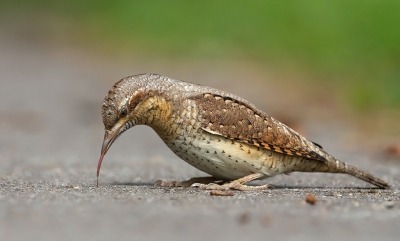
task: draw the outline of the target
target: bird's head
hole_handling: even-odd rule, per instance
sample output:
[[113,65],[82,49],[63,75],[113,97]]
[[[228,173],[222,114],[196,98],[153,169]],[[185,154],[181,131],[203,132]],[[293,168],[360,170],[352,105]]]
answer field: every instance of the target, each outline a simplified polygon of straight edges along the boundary
[[105,128],[105,133],[101,151],[101,155],[98,164],[97,173],[97,177],[99,176],[100,168],[104,157],[108,150],[117,138],[124,132],[135,125],[139,124],[140,116],[143,112],[141,109],[142,105],[148,97],[145,87],[138,82],[135,82],[133,78],[126,78],[116,83],[109,91],[104,100],[102,107],[102,117]]

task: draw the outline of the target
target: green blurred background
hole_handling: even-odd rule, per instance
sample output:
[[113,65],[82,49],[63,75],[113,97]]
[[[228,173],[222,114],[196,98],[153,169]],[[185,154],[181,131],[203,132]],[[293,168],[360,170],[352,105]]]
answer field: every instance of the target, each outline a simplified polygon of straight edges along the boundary
[[34,39],[37,33],[44,34],[47,41],[82,47],[97,54],[122,59],[133,55],[138,58],[173,60],[179,59],[190,60],[194,59],[209,60],[249,61],[284,72],[301,75],[309,85],[319,81],[334,89],[340,97],[340,102],[359,112],[369,112],[384,109],[398,110],[400,106],[400,0],[318,1],[161,1],[133,1],[123,0],[117,1],[91,0],[81,1],[75,0],[63,1],[47,0],[25,1],[18,0],[10,1],[2,0],[0,7],[1,21],[23,23],[30,32],[29,38]]

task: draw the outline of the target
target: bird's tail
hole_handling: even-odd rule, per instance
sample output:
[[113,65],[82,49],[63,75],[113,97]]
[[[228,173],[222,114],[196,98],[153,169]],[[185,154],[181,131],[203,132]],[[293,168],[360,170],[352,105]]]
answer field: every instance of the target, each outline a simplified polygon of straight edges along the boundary
[[386,182],[378,178],[373,175],[358,168],[348,164],[340,161],[329,155],[325,155],[326,161],[310,160],[306,160],[311,165],[307,168],[300,168],[296,171],[307,172],[315,172],[338,173],[343,173],[348,174],[370,183],[378,187],[385,189],[390,189],[390,185]]
[[386,182],[382,180],[367,172],[361,170],[351,165],[349,165],[343,162],[338,161],[339,163],[340,168],[337,168],[338,172],[345,173],[349,174],[360,179],[370,183],[378,187],[385,189],[390,189],[390,185]]

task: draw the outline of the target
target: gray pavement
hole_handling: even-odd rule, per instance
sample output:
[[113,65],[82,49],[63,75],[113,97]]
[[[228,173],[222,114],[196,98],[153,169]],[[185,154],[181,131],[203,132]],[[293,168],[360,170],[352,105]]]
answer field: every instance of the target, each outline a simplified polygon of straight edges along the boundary
[[[303,113],[316,113],[314,109],[299,111],[303,105],[295,100],[302,96],[293,94],[291,98],[281,99],[282,89],[274,89],[274,84],[268,81],[260,82],[266,75],[256,75],[252,68],[242,63],[243,69],[202,63],[174,63],[146,60],[112,61],[85,54],[79,50],[47,43],[28,43],[12,36],[0,35],[0,240],[231,240],[357,240],[397,240],[400,233],[400,162],[385,162],[380,155],[380,151],[365,147],[365,143],[354,141],[356,123],[350,124],[338,118],[326,118],[327,114],[311,116]],[[99,188],[95,187],[95,173],[103,135],[103,128],[100,116],[101,103],[110,86],[122,77],[143,72],[151,72],[212,86],[233,92],[253,102],[269,113],[275,113],[282,108],[300,116],[302,128],[309,138],[318,142],[338,158],[371,172],[392,184],[393,190],[378,190],[363,182],[344,175],[295,173],[288,176],[278,176],[268,180],[277,189],[259,192],[237,192],[231,197],[210,196],[209,192],[186,188],[167,188],[153,187],[152,183],[159,179],[170,181],[205,175],[177,158],[162,142],[150,128],[140,126],[132,129],[118,139],[106,156],[101,171]],[[240,84],[237,80],[248,75],[255,78],[253,86]],[[318,201],[314,206],[304,202],[306,193],[313,193]]]

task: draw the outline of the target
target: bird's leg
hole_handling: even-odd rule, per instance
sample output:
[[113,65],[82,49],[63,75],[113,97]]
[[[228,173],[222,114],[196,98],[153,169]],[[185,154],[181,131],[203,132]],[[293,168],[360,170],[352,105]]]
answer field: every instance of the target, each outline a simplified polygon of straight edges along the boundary
[[154,184],[154,186],[169,187],[189,187],[196,183],[200,183],[204,185],[216,182],[221,180],[211,177],[194,177],[196,178],[191,178],[191,179],[180,182],[172,181],[174,182],[168,182],[160,180],[157,180]]
[[206,190],[231,190],[229,189],[244,191],[248,191],[265,190],[271,187],[275,187],[273,185],[269,184],[258,186],[249,186],[245,185],[246,183],[264,176],[264,174],[260,173],[254,173],[244,177],[222,185],[214,184],[216,183],[204,184],[196,183],[191,186],[194,187],[198,187],[199,189]]

